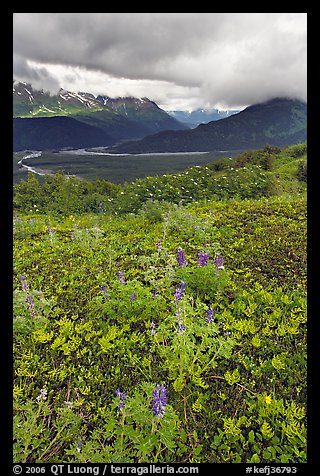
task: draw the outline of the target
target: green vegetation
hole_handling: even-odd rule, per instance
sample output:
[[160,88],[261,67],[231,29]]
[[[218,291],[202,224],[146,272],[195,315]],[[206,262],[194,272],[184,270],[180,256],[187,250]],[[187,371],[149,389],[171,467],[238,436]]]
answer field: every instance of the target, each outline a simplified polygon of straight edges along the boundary
[[307,461],[306,438],[306,172],[306,146],[300,145],[281,149],[268,147],[165,176],[147,177],[122,185],[100,180],[90,181],[67,178],[60,172],[39,182],[33,174],[15,186],[14,207],[14,462],[53,462],[194,463],[203,462],[298,463]]

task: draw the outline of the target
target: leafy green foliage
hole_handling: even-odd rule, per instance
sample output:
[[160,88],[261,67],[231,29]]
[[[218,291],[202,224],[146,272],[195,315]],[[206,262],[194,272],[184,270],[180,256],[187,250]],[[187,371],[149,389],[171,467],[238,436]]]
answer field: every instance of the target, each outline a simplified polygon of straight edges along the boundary
[[[151,184],[167,183],[167,188],[154,188],[163,197],[175,183],[173,176],[148,178],[122,188],[109,183],[86,183],[59,175],[45,179],[42,185],[30,178],[16,188],[14,228],[14,461],[19,462],[121,462],[125,463],[166,462],[228,462],[297,463],[306,461],[306,202],[304,195],[259,196],[259,192],[246,200],[228,196],[228,200],[192,201],[184,205],[174,198],[162,201],[157,196],[150,200]],[[266,150],[253,157],[251,153],[242,157],[243,185],[249,173],[264,177],[278,167],[280,178],[296,173],[297,167],[283,169],[286,153],[294,165],[302,158],[290,156],[290,151]],[[213,173],[224,174],[230,191],[234,165],[228,158],[220,171],[213,171],[208,164],[203,180],[212,183]],[[176,176],[176,189],[191,187],[192,180],[200,182],[200,173],[198,167]],[[167,390],[164,414],[160,416],[153,412],[156,385],[163,385]],[[130,206],[127,192],[135,187],[138,197],[131,204],[136,213],[124,213]],[[103,204],[112,203],[108,211],[93,207],[90,213],[87,207],[98,198]],[[260,167],[265,153],[272,154],[271,171]],[[178,248],[183,249],[185,260],[182,264],[177,255]],[[223,265],[217,266],[217,255],[224,257]],[[247,193],[251,186],[247,184],[243,193]],[[207,255],[205,263],[198,258]]]

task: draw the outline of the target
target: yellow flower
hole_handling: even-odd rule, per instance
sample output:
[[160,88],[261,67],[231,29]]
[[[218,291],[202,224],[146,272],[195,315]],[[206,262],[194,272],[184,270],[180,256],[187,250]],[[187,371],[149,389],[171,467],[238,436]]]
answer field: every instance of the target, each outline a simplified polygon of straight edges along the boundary
[[270,405],[272,401],[271,396],[267,395],[265,398],[265,403],[269,405],[269,403]]

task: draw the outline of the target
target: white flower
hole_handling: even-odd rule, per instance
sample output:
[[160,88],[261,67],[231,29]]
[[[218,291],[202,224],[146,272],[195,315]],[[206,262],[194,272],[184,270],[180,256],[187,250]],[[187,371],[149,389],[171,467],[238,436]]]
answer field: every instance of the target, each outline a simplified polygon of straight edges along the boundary
[[37,398],[38,401],[42,401],[41,400],[45,401],[47,398],[47,394],[48,392],[46,388],[44,386],[44,388],[40,390],[40,394]]

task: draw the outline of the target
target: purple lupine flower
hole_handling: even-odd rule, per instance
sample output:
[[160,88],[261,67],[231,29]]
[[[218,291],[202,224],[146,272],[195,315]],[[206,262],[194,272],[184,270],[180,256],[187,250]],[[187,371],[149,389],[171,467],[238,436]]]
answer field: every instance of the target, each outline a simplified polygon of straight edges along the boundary
[[106,296],[108,296],[108,290],[106,284],[103,288],[104,294]]
[[136,293],[133,293],[130,297],[130,302],[133,302],[135,300],[137,296],[136,297]]
[[155,325],[154,321],[152,321],[149,327],[150,331],[151,334],[154,335],[156,334],[156,323]]
[[34,300],[32,296],[30,295],[28,295],[26,299],[26,301],[31,317],[34,318],[36,314],[34,303]]
[[157,243],[157,248],[156,248],[158,252],[162,249],[162,241],[160,238]]
[[181,267],[185,267],[186,265],[185,253],[183,249],[180,246],[177,251],[177,257],[178,265]]
[[82,445],[81,442],[78,442],[77,445],[77,450],[80,454],[81,451],[81,449]]
[[180,286],[180,290],[181,288],[182,293],[186,293],[186,282],[182,281],[181,281]]
[[178,326],[178,332],[180,333],[184,333],[185,331],[186,326],[183,324],[181,322]]
[[30,304],[34,304],[34,300],[32,296],[30,295],[28,295],[26,299],[26,302]]
[[209,324],[213,323],[214,317],[214,310],[211,308],[210,307],[207,311],[206,320],[207,324]]
[[179,288],[176,288],[174,295],[174,302],[180,301],[182,297],[182,290],[179,286]]
[[115,393],[117,397],[120,397],[120,403],[118,405],[118,409],[122,409],[125,406],[126,394],[125,392],[122,392],[118,389],[116,389]]
[[28,284],[26,280],[26,276],[22,275],[20,276],[21,286],[23,291],[28,292],[29,288]]
[[181,282],[178,288],[177,287],[174,294],[175,300],[174,298],[174,302],[180,301],[184,293],[186,293],[186,282],[182,281]]
[[221,255],[217,254],[215,256],[215,260],[214,262],[217,269],[218,270],[224,269],[224,259]]
[[54,234],[54,230],[49,226],[48,227],[48,231],[50,235],[53,235]]
[[231,335],[231,331],[226,330],[225,332],[224,330],[224,335],[226,336],[230,336]]
[[166,408],[165,409],[167,402],[166,389],[164,385],[157,385],[153,393],[154,398],[152,402],[152,407],[153,415],[161,417],[165,414]]
[[199,253],[198,254],[198,265],[201,266],[207,266],[209,262],[210,254],[201,252]]
[[74,240],[74,234],[75,233],[71,232],[70,233],[71,240]]
[[124,277],[124,273],[120,271],[116,274],[118,274],[118,277],[121,284],[126,284],[125,281]]

